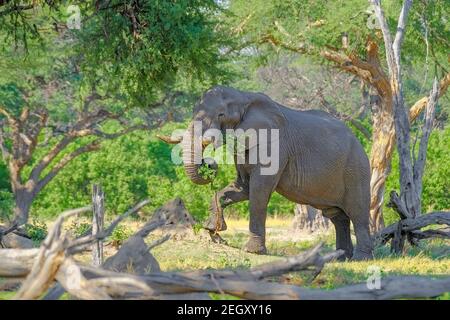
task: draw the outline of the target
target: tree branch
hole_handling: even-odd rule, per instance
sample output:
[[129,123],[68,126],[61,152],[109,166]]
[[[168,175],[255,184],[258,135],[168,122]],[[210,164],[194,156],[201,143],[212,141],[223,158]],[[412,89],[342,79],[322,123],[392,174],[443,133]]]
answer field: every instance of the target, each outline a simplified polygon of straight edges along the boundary
[[386,52],[386,57],[389,70],[389,74],[392,75],[398,71],[397,64],[398,59],[395,58],[393,50],[392,45],[393,44],[391,34],[385,17],[384,12],[381,6],[380,0],[371,0],[371,2],[374,7],[377,18],[381,28],[384,40]]
[[47,175],[38,182],[36,186],[35,192],[38,192],[54,178],[60,170],[64,168],[70,161],[82,154],[85,153],[97,150],[101,147],[100,146],[101,140],[97,139],[79,148],[63,157],[50,171]]
[[34,6],[33,4],[29,5],[17,5],[15,4],[11,7],[0,11],[0,17],[3,16],[5,16],[15,12],[20,12],[32,9],[34,8]]
[[[427,105],[429,97],[430,96],[425,96],[417,101],[409,110],[409,116],[410,122],[413,122]],[[439,92],[439,98],[446,94],[448,88],[450,84],[450,73],[448,73],[441,79],[440,83]]]
[[393,50],[395,59],[396,57],[396,62],[398,70],[397,72],[400,72],[400,65],[401,47],[404,37],[405,29],[407,21],[408,14],[412,4],[412,0],[405,0],[402,7],[399,17],[398,21],[397,30],[393,44]]
[[420,142],[417,160],[414,164],[413,169],[414,173],[413,176],[416,189],[420,196],[422,189],[422,179],[424,171],[426,160],[427,149],[428,145],[429,137],[433,128],[433,125],[435,113],[435,109],[437,102],[439,98],[439,88],[437,79],[435,78],[432,89],[429,96],[427,105],[426,110],[425,120],[424,124],[422,128],[422,136]]
[[90,135],[94,135],[96,131],[92,128],[99,123],[108,119],[116,119],[118,116],[111,113],[105,110],[101,109],[96,112],[96,113],[88,115],[82,118],[73,125],[68,128],[65,133],[63,138],[46,154],[32,170],[30,175],[30,179],[37,182],[41,174],[49,165],[67,146],[78,138],[83,137]]

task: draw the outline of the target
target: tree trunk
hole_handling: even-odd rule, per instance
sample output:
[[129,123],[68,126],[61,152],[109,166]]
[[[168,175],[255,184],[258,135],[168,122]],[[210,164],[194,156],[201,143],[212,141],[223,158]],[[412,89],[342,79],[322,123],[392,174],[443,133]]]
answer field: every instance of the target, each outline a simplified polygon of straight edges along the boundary
[[383,205],[386,180],[390,172],[391,166],[391,161],[395,144],[395,134],[394,121],[392,111],[392,101],[386,99],[382,100],[377,97],[373,103],[372,118],[373,122],[372,145],[370,156],[371,175],[370,186],[371,193],[370,212],[370,228],[372,235],[384,228],[384,222],[382,210]]
[[296,204],[294,211],[295,215],[293,223],[293,229],[297,231],[301,231],[310,233],[317,231],[327,231],[330,225],[329,220],[323,216],[321,210],[318,210],[310,206],[306,205]]
[[[93,189],[92,196],[93,212],[92,235],[96,235],[103,232],[104,222],[104,193],[101,186],[94,184]],[[103,240],[99,240],[93,243],[92,252],[92,264],[95,266],[101,266],[103,263]]]
[[27,223],[32,203],[35,197],[33,193],[24,188],[19,188],[21,189],[16,189],[14,193],[15,197],[15,201],[14,216],[13,224],[20,226]]

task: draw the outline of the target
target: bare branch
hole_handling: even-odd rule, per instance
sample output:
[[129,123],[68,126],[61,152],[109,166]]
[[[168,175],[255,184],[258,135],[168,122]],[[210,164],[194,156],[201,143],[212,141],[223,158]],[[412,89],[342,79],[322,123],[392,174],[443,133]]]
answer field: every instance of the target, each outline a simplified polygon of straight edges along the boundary
[[400,72],[399,65],[400,67],[401,46],[403,42],[408,14],[412,4],[412,0],[405,0],[402,7],[399,17],[398,21],[397,30],[393,44],[394,57],[397,59],[396,62],[398,70],[398,72]]
[[[409,112],[409,116],[410,122],[413,122],[427,105],[429,97],[430,96],[427,96],[420,99],[410,108]],[[450,73],[448,73],[441,79],[439,89],[439,98],[446,94],[448,88],[450,84]]]
[[[136,212],[143,207],[150,203],[150,199],[146,199],[141,201],[123,214],[117,217],[109,226],[109,227],[100,232],[95,235],[86,235],[74,240],[70,245],[70,250],[72,253],[84,250],[85,246],[90,244],[94,241],[102,240],[111,235],[114,230],[121,221],[132,214]],[[160,222],[160,223],[151,225],[152,229],[149,232],[157,228],[165,223],[164,221]]]
[[[381,28],[384,40],[386,52],[386,57],[388,64],[389,74],[393,75],[393,74],[398,72],[397,63],[398,59],[395,58],[394,53],[392,46],[393,43],[391,35],[387,21],[385,17],[384,12],[381,6],[380,0],[371,0],[375,10],[375,15],[376,15]],[[395,68],[392,67],[395,66]]]
[[398,227],[398,225],[401,221],[402,225],[402,232],[411,232],[415,230],[418,230],[432,224],[443,224],[450,226],[450,212],[440,211],[439,212],[435,212],[424,214],[420,216],[413,219],[404,219],[399,222],[392,224],[385,228],[375,235],[375,242],[378,244],[384,244],[390,240],[393,236]]
[[420,142],[417,160],[414,164],[414,182],[418,193],[420,196],[422,189],[422,179],[424,171],[429,137],[433,128],[434,117],[435,113],[435,109],[439,96],[439,90],[438,81],[435,77],[432,90],[431,90],[426,109],[425,120],[424,124],[422,128],[422,136]]
[[45,177],[38,181],[36,187],[36,191],[40,190],[52,180],[58,173],[62,169],[72,160],[80,155],[85,153],[94,151],[100,149],[101,140],[97,139],[87,144],[66,155],[51,169],[49,173],[47,173]]
[[144,125],[136,125],[127,128],[118,132],[112,133],[106,133],[98,129],[93,129],[92,132],[93,135],[97,136],[102,138],[112,140],[110,139],[115,139],[119,137],[135,131],[148,129],[148,126]]
[[158,246],[165,242],[171,238],[171,236],[172,235],[168,234],[163,237],[154,241],[148,245],[148,249],[150,250],[157,246]]
[[8,15],[12,13],[26,11],[34,8],[34,4],[26,5],[20,5],[14,4],[14,5],[8,8],[1,11],[0,12],[0,17]]
[[12,123],[13,122],[17,122],[17,121],[4,107],[0,106],[0,114],[2,114],[6,117],[8,121]]

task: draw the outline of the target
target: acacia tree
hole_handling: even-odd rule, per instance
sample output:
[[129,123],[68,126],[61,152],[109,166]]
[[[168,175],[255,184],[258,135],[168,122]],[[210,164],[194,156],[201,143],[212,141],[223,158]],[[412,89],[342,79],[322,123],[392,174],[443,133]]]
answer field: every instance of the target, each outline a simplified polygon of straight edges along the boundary
[[[370,28],[366,27],[368,19],[376,18],[372,12],[367,13],[369,2],[360,0],[350,1],[276,1],[269,5],[265,2],[256,0],[252,5],[238,1],[231,1],[233,10],[236,14],[234,32],[242,37],[241,45],[233,49],[239,52],[244,48],[255,48],[261,56],[273,49],[282,50],[319,57],[330,62],[339,69],[355,75],[369,85],[376,93],[379,99],[372,107],[372,145],[370,154],[371,176],[370,186],[371,190],[370,216],[371,220],[371,231],[376,232],[384,227],[382,211],[386,180],[389,173],[395,144],[394,106],[395,94],[392,89],[390,76],[385,71],[386,59],[379,51],[379,43],[383,43],[379,27],[374,25]],[[420,1],[415,9],[411,28],[407,32],[409,61],[417,61],[424,58],[430,51],[430,60],[443,75],[439,87],[439,96],[445,95],[450,82],[450,73],[441,65],[447,61],[448,43],[446,39],[445,14],[448,9],[444,1]],[[425,108],[429,100],[429,96],[423,96],[410,106],[408,120],[413,122]],[[391,4],[389,14],[394,15],[397,4]]]
[[[195,0],[175,3],[171,1],[95,1],[81,2],[78,8],[81,19],[81,29],[69,29],[65,19],[65,1],[12,1],[0,2],[2,53],[0,65],[0,148],[10,175],[11,188],[15,199],[14,219],[4,234],[27,222],[33,201],[42,189],[74,159],[88,152],[98,150],[104,140],[113,139],[135,130],[147,129],[160,125],[164,119],[151,110],[155,107],[161,107],[175,90],[195,88],[195,84],[204,85],[223,78],[219,48],[225,40],[220,28],[217,13],[222,10],[214,1]],[[191,87],[183,86],[183,82],[192,82]]]

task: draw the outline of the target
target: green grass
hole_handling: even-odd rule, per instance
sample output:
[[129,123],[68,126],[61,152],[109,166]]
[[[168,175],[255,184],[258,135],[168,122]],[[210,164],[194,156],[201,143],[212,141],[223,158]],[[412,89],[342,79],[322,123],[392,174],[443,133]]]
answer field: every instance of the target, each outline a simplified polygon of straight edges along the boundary
[[0,300],[8,300],[12,298],[15,294],[15,292],[8,292],[0,291]]

